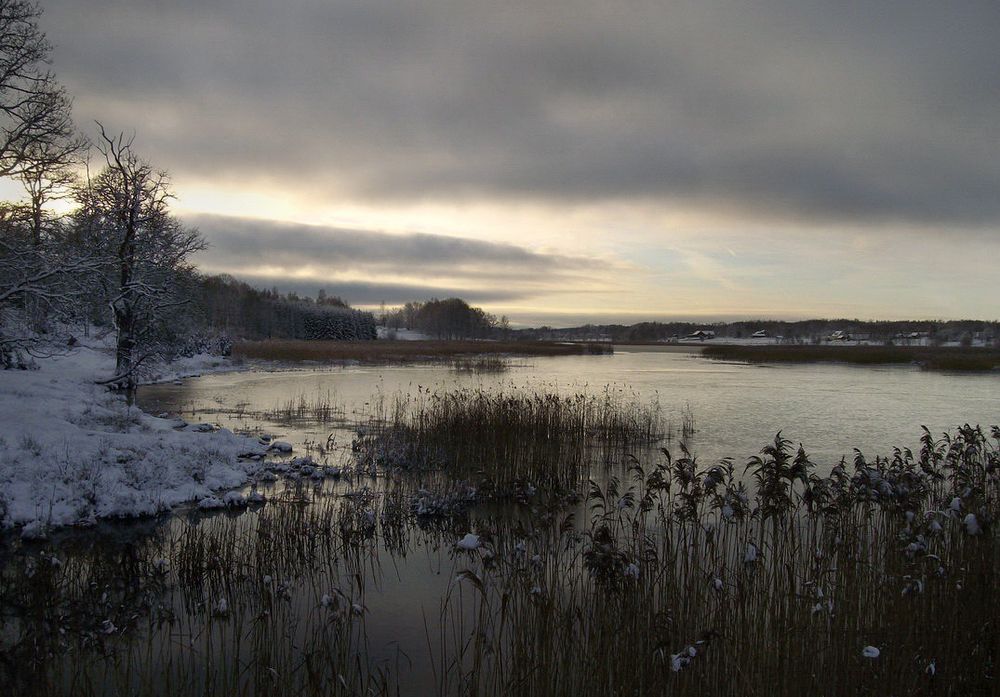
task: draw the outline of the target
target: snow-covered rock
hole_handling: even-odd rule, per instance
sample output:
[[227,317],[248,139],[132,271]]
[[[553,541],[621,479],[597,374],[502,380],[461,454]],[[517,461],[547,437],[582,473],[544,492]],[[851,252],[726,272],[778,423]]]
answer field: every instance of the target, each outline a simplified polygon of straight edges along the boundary
[[225,506],[233,508],[238,507],[245,507],[247,503],[246,497],[241,493],[237,491],[229,491],[222,496],[222,501]]
[[25,525],[21,531],[21,539],[28,541],[39,541],[47,539],[47,528],[40,520],[33,520]]
[[223,508],[227,505],[221,499],[215,496],[208,496],[201,499],[198,503],[198,508],[202,510],[214,510]]

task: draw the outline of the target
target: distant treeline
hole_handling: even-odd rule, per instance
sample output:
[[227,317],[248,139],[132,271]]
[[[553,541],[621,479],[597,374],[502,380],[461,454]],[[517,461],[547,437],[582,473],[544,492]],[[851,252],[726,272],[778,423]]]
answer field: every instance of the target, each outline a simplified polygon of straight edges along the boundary
[[918,340],[933,344],[952,342],[967,343],[992,343],[1000,340],[1000,322],[969,320],[935,321],[868,321],[853,319],[816,319],[800,321],[755,320],[711,323],[677,322],[645,322],[632,325],[587,325],[570,328],[543,327],[515,331],[516,336],[523,339],[612,341],[617,342],[663,342],[681,338],[703,330],[713,331],[718,337],[747,338],[760,331],[788,343],[820,343],[838,331],[854,339],[876,343],[897,343]]
[[294,293],[281,294],[276,289],[261,290],[226,275],[197,277],[194,312],[209,330],[236,338],[253,339],[277,338],[286,339],[367,340],[376,338],[375,318],[371,313],[353,309],[338,296],[329,297],[321,290],[317,298],[301,297]]
[[507,333],[508,323],[506,316],[499,319],[479,308],[471,306],[464,300],[457,298],[449,298],[444,300],[434,299],[423,302],[409,302],[399,309],[383,313],[382,323],[389,329],[407,329],[419,331],[433,338],[442,339],[497,338]]

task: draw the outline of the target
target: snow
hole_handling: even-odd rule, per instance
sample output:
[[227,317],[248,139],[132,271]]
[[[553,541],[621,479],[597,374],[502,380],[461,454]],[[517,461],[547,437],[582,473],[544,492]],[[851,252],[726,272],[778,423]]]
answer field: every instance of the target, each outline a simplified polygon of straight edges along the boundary
[[215,496],[208,496],[201,499],[198,503],[198,508],[204,510],[214,510],[223,508],[225,505],[222,500]]
[[975,514],[970,513],[965,516],[964,521],[963,520],[967,533],[970,535],[978,535],[981,531],[981,527]]
[[417,330],[399,328],[399,329],[390,328],[383,326],[376,327],[378,339],[383,340],[412,341],[422,341],[431,339],[431,336]]
[[479,537],[471,533],[467,533],[462,539],[458,541],[457,546],[458,549],[466,551],[473,551],[479,548],[481,543]]
[[[93,382],[113,373],[113,358],[106,347],[96,344],[77,348],[70,354],[38,360],[38,371],[0,370],[0,527],[22,526],[23,537],[41,537],[49,527],[94,523],[97,519],[155,514],[185,502],[202,501],[217,491],[241,486],[260,466],[259,462],[239,456],[253,454],[259,458],[264,452],[256,440],[238,436],[225,429],[176,429],[177,419],[155,418],[126,403],[125,398]],[[201,372],[233,369],[218,357],[200,356],[154,370],[152,378],[160,381]]]

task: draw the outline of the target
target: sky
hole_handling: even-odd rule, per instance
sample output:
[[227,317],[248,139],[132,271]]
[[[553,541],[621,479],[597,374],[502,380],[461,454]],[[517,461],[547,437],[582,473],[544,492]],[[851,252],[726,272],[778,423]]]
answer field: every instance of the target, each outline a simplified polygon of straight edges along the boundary
[[211,247],[196,260],[205,272],[228,273],[260,286],[314,294],[320,287],[364,307],[457,295],[520,324],[561,324],[677,318],[1000,318],[1000,3],[982,1],[647,0],[43,0],[42,26],[54,46],[52,68],[74,98],[74,119],[91,135],[96,121],[133,134],[140,155],[171,173],[177,213],[204,233]]

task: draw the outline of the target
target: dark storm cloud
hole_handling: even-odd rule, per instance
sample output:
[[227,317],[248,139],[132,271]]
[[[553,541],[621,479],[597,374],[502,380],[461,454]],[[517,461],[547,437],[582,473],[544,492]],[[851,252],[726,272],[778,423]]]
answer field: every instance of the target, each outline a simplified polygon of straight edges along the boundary
[[586,258],[536,252],[516,245],[421,233],[391,234],[376,231],[305,225],[222,216],[199,215],[186,218],[186,222],[198,227],[210,245],[199,257],[199,262],[208,268],[231,270],[265,266],[279,269],[288,276],[307,269],[319,272],[351,271],[387,275],[432,278],[442,276],[475,279],[477,285],[498,284],[515,280],[524,283],[545,279],[549,283],[571,275],[592,274],[607,267],[603,262]]
[[650,198],[854,220],[884,219],[996,224],[1000,213],[1000,5],[985,0],[852,2],[805,0],[719,3],[711,0],[555,1],[411,0],[186,0],[45,0],[44,26],[57,46],[55,69],[76,97],[79,121],[100,118],[117,128],[135,128],[147,157],[182,176],[254,176],[302,193],[364,196],[370,200],[528,197],[554,201]]

